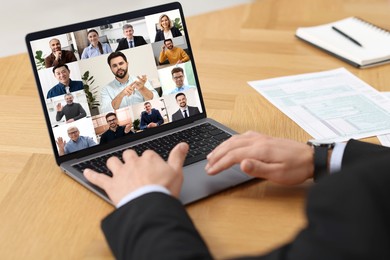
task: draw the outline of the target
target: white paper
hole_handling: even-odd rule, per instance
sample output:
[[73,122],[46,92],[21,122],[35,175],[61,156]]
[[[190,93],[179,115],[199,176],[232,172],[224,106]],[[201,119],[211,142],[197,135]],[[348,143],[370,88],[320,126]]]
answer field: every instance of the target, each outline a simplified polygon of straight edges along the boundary
[[344,68],[340,68],[334,70],[263,80],[247,82],[247,83],[266,98],[274,105],[294,121],[315,139],[338,142],[345,141],[352,138],[357,139],[390,133],[390,100],[366,83],[355,76]]
[[[377,137],[382,145],[385,146],[390,147],[390,135],[388,134],[386,135],[381,135],[377,136]],[[390,92],[380,92],[388,98],[390,99]]]

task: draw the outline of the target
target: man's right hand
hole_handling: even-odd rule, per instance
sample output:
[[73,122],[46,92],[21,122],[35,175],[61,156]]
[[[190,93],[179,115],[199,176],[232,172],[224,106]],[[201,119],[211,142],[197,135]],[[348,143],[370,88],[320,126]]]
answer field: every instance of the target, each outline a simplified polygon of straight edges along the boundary
[[299,184],[312,177],[314,170],[314,153],[313,148],[306,144],[286,139],[275,138],[251,131],[243,134],[234,136],[229,139],[214,149],[207,157],[208,161],[206,168],[207,174],[214,175],[236,164],[240,164],[241,170],[251,176],[267,179],[273,182],[286,185],[292,185]]
[[135,82],[133,82],[129,85],[124,88],[122,92],[124,96],[129,96],[133,94],[136,86],[137,82],[133,81]]
[[60,103],[58,103],[56,107],[58,112],[61,112],[63,107],[62,108],[62,104]]

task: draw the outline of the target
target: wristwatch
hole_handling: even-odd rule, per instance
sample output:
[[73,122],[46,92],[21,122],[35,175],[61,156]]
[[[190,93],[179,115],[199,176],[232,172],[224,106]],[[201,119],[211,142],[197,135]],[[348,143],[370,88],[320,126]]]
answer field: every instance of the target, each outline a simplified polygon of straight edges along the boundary
[[328,151],[334,148],[335,144],[334,142],[325,142],[314,140],[310,140],[306,143],[314,148],[314,172],[313,176],[314,182],[316,182],[317,183],[320,179],[329,174],[328,163]]

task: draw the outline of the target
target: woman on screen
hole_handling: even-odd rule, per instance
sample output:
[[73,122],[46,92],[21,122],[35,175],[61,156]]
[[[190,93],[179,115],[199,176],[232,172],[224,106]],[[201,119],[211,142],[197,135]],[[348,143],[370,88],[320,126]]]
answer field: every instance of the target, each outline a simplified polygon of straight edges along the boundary
[[155,42],[167,39],[170,39],[175,37],[182,36],[182,34],[179,29],[172,25],[171,20],[166,14],[162,14],[159,19],[159,24],[161,28],[162,29],[158,29],[155,38]]
[[93,29],[92,29],[88,31],[87,36],[90,43],[90,45],[86,47],[83,51],[81,58],[82,59],[86,59],[104,54],[110,53],[113,51],[108,43],[101,43],[99,40],[99,35],[97,31]]

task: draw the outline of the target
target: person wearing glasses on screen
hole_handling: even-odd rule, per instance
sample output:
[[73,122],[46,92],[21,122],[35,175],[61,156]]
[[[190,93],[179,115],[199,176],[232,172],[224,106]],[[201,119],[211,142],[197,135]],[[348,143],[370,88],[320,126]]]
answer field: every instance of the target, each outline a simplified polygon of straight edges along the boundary
[[124,126],[120,126],[118,123],[117,115],[113,112],[109,112],[111,113],[107,113],[105,117],[108,125],[109,129],[101,135],[100,142],[100,144],[104,144],[121,137],[126,136],[124,135],[135,134],[132,130],[132,123],[127,124]]
[[175,82],[175,89],[174,89],[168,94],[174,94],[176,93],[185,91],[189,89],[196,88],[195,86],[189,85],[184,85],[184,78],[185,80],[184,70],[180,67],[174,67],[171,72],[173,81]]
[[110,53],[113,51],[108,43],[101,43],[99,40],[99,36],[98,32],[94,29],[88,30],[87,37],[90,43],[90,45],[85,48],[84,48],[83,52],[81,56],[81,59],[86,59],[104,54]]
[[80,150],[91,147],[96,145],[96,143],[91,137],[85,136],[80,136],[80,132],[78,128],[74,126],[70,126],[67,130],[68,135],[70,139],[68,142],[64,141],[62,137],[58,137],[56,141],[57,145],[58,145],[59,153],[60,156]]
[[172,26],[171,20],[166,14],[162,14],[159,19],[159,24],[161,28],[157,30],[155,38],[155,42],[180,36],[182,36],[182,34],[179,29],[177,29],[173,24]]
[[190,60],[190,58],[188,55],[182,48],[174,46],[172,39],[166,39],[168,40],[164,40],[164,44],[162,45],[161,50],[159,57],[159,59],[160,65],[168,60],[169,64],[178,64],[186,62]]

